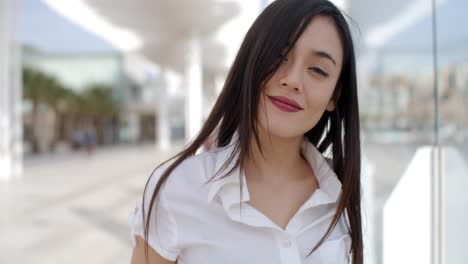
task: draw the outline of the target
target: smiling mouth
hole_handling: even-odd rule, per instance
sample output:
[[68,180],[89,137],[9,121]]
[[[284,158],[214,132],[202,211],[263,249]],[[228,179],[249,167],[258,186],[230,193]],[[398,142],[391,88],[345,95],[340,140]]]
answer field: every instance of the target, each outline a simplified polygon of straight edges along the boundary
[[273,96],[268,96],[268,97],[274,106],[275,106],[280,110],[286,112],[297,112],[302,110],[302,108],[293,102],[288,101],[286,98]]

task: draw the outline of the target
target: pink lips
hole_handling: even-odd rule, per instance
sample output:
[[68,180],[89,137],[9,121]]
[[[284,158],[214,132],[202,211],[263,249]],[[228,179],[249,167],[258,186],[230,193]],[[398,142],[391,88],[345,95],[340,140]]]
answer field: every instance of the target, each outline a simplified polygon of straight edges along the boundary
[[288,112],[297,112],[301,110],[303,110],[302,109],[299,104],[295,101],[291,99],[281,96],[268,96],[268,97],[273,104],[278,108],[283,111]]

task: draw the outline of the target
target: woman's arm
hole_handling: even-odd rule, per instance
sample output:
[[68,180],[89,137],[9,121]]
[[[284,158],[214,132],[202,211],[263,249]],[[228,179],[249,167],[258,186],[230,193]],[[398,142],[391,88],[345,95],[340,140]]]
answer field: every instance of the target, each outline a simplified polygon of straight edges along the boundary
[[135,236],[136,241],[136,245],[134,248],[131,261],[131,264],[145,264],[147,263],[145,257],[145,247],[148,246],[148,252],[149,264],[173,264],[177,263],[174,261],[170,261],[164,258],[157,253],[152,247],[147,244],[147,242],[137,235],[138,236]]

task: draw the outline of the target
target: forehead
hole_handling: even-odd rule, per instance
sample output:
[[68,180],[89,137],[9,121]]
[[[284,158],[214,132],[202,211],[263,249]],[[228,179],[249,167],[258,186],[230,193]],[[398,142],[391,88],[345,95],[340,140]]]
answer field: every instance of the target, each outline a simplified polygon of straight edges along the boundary
[[341,41],[340,36],[334,23],[332,19],[328,17],[324,16],[317,16],[311,20],[304,31],[296,42],[295,47],[296,52],[309,52],[313,50],[319,50],[324,51],[330,54],[336,61],[339,66],[342,62],[343,53],[343,49]]

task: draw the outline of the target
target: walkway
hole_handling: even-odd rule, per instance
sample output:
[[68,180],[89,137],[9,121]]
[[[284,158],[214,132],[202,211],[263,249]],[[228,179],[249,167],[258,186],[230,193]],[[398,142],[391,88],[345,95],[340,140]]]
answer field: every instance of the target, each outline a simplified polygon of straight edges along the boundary
[[53,154],[35,158],[27,158],[24,178],[8,183],[0,183],[0,263],[11,264],[29,263],[34,264],[69,263],[106,264],[129,263],[131,255],[130,237],[127,225],[127,216],[136,203],[153,168],[161,161],[169,156],[174,150],[164,153],[157,152],[153,145],[115,147],[99,150],[91,158],[82,153],[64,153],[60,155]]

